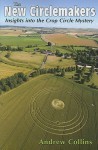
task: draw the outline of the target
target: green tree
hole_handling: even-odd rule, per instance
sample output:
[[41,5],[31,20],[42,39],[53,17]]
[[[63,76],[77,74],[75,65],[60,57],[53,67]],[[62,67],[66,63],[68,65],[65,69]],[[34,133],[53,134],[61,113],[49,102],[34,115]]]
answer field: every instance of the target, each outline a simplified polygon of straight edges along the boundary
[[65,75],[65,69],[62,69],[61,72],[61,76],[64,77]]

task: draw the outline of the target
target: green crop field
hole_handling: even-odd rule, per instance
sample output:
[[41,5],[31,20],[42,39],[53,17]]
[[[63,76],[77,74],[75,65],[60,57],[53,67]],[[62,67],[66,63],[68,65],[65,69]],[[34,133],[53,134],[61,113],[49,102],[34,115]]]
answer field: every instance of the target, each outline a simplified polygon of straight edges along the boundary
[[[96,109],[98,106],[98,92],[90,89],[84,86],[81,86],[66,79],[65,78],[57,77],[53,75],[43,75],[32,79],[26,83],[11,91],[0,96],[0,150],[58,150],[97,150],[97,144],[98,118],[98,110]],[[75,140],[79,139],[83,139],[86,141],[92,141],[92,145],[88,144],[78,145],[68,144],[69,139]],[[50,145],[46,143],[46,145],[40,143],[41,140],[46,141],[52,140],[55,141],[63,141],[63,144],[50,144]]]
[[42,46],[46,44],[47,43],[43,41],[40,36],[36,36],[32,37],[33,36],[29,37],[25,37],[17,36],[19,37],[11,36],[0,36],[0,43],[4,45],[17,46],[22,46],[23,47],[29,45],[41,45],[39,46],[43,45]]

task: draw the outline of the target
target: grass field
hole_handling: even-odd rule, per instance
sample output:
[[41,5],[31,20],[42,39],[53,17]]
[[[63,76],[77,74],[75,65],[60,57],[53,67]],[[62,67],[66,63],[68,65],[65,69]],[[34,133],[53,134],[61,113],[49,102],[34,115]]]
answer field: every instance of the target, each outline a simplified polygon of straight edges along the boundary
[[[12,66],[20,67],[29,68],[31,69],[35,66],[32,65],[27,63],[26,65],[26,63],[22,63],[14,61],[11,60],[6,58],[7,57],[0,57],[0,61],[4,63]],[[37,66],[36,65],[36,67],[37,67]]]
[[85,46],[98,47],[98,45],[95,41],[88,39],[86,39],[75,37],[69,35],[63,34],[46,34],[45,36],[46,40],[51,42],[55,44],[56,45],[72,45],[81,46]]
[[5,64],[1,62],[0,63],[0,80],[2,78],[6,78],[6,77],[14,75],[16,73],[21,72],[26,73],[26,74],[30,72],[30,69],[19,67],[13,66],[7,65],[9,64]]
[[[0,136],[0,150],[51,150],[97,150],[97,146],[98,116],[98,110],[96,109],[98,106],[98,92],[92,90],[83,86],[81,86],[75,83],[70,82],[69,80],[51,75],[44,75],[35,78],[22,85],[15,89],[5,94],[0,96]],[[80,139],[90,140],[94,143],[91,145],[87,144],[87,145],[69,145],[67,141],[71,139],[75,140]],[[47,144],[45,145],[39,144],[41,138],[43,141],[50,140],[58,141],[63,141],[66,143],[63,145],[54,145],[56,144],[51,145]],[[55,99],[54,106],[52,105]],[[93,102],[94,106],[91,106]]]
[[84,50],[88,50],[87,49],[84,45],[84,47],[78,47],[80,46],[75,47],[74,45],[74,51],[82,50],[80,51]]
[[92,78],[88,84],[92,84],[93,82],[97,87],[98,85],[98,74],[95,72],[92,77]]
[[[60,57],[54,56],[48,56],[45,66],[47,68],[51,68],[58,67],[56,66],[67,68],[65,67],[75,66],[75,61],[72,59],[61,59]],[[61,60],[62,60],[62,61],[61,62]]]
[[[0,53],[0,61],[6,64],[13,66],[27,68],[31,69],[38,68],[40,67],[42,59],[44,56],[43,57],[39,56],[38,59],[37,57],[34,58],[32,62],[33,62],[32,64],[29,60],[28,62],[23,58],[24,56],[27,60],[29,58],[26,58],[26,56],[30,57],[31,56],[28,52],[28,54],[24,52],[18,52],[20,53],[17,52],[12,52],[13,55],[11,55],[15,57],[15,53],[16,53],[16,58],[18,57],[18,59],[5,58],[7,57],[4,56],[8,53],[7,52],[4,52]],[[19,59],[21,56],[21,60]],[[38,60],[39,57],[41,59]],[[36,61],[35,59],[36,58]]]
[[41,65],[42,62],[45,56],[44,54],[38,53],[34,54],[29,52],[30,53],[26,52],[12,52],[10,58],[11,60],[21,62],[34,64],[32,65],[36,64],[34,65]]
[[23,37],[19,36],[18,37],[14,36],[0,36],[0,43],[4,45],[16,46],[20,46],[24,47],[30,45],[35,45],[39,46],[40,45],[41,46],[42,44],[42,46],[46,44],[40,37],[40,35],[36,36],[31,37],[33,36],[29,37],[25,37],[21,36]]

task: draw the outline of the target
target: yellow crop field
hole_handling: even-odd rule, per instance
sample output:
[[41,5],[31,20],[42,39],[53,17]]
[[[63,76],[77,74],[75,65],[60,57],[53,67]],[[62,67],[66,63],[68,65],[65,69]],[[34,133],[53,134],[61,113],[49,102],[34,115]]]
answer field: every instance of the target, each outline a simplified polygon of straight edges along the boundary
[[21,72],[26,73],[30,72],[30,69],[25,68],[21,67],[12,66],[5,64],[1,62],[0,63],[0,80],[2,78],[6,78],[6,77],[14,75],[16,73]]
[[34,54],[33,54],[29,52],[30,53],[26,52],[12,52],[10,58],[12,60],[20,62],[29,63],[34,64],[41,65],[41,64],[43,60],[45,55],[43,54],[38,53]]
[[24,51],[20,52],[11,52],[10,58],[6,58],[5,55],[8,53],[5,51],[3,52],[1,52],[0,55],[0,59],[3,63],[13,66],[27,68],[32,69],[39,68],[41,65],[45,56],[45,54],[42,54],[38,53],[34,54],[31,52],[22,52]]
[[18,35],[23,34],[23,31],[20,29],[14,30],[16,29],[0,29],[0,35],[3,36],[20,36]]
[[98,47],[98,44],[93,40],[86,39],[82,38],[75,37],[70,35],[64,34],[46,34],[45,36],[44,34],[44,39],[47,39],[45,41],[51,42],[55,44],[56,45],[70,45],[81,46],[85,46]]

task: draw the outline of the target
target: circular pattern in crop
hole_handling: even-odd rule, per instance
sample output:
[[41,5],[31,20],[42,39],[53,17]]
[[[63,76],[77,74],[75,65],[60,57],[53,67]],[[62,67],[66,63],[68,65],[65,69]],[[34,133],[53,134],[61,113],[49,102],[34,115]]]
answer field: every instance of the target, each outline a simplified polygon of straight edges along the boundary
[[61,90],[57,90],[52,88],[47,88],[49,89],[44,89],[36,93],[35,94],[32,98],[31,104],[30,107],[30,112],[33,120],[36,124],[38,126],[45,131],[51,133],[51,134],[62,135],[67,135],[75,133],[81,130],[85,125],[87,121],[88,117],[88,110],[85,102],[82,98],[76,91],[72,92],[72,89],[69,88]]

